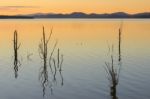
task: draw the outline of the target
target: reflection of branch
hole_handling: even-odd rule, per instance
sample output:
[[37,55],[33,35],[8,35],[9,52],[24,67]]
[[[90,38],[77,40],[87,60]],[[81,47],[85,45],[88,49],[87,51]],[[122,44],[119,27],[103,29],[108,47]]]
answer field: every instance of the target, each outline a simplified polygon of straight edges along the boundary
[[59,70],[60,75],[61,79],[61,84],[63,87],[63,80],[62,69],[63,59],[63,55],[62,53],[60,58],[60,49],[58,47],[57,58],[57,67]]
[[[57,79],[56,76],[59,70],[59,72],[61,80],[61,86],[63,86],[64,82],[62,72],[63,56],[60,52],[60,50],[58,47],[57,52],[57,57],[49,57],[52,59],[49,59],[49,62],[52,67],[53,68],[55,68],[51,70],[53,70],[52,75],[53,73],[53,78],[51,83],[51,87],[50,87],[52,91],[53,84],[57,83]],[[53,64],[52,66],[51,62],[52,60]],[[53,50],[52,53],[54,52]],[[61,58],[60,56],[61,54]],[[57,61],[57,65],[56,63]],[[56,45],[56,44],[55,43],[55,45]],[[53,47],[53,49],[54,49],[54,48]]]
[[53,57],[54,69],[54,75],[53,80],[55,83],[56,79],[56,73],[57,71],[55,59]]
[[59,71],[61,79],[61,83],[62,87],[64,85],[63,81],[64,83],[62,72],[62,67],[63,59],[63,55],[61,55],[61,61]]
[[31,56],[34,54],[32,53],[28,54],[27,55],[27,59],[28,61],[32,61]]
[[16,29],[14,32],[14,41],[13,39],[14,43],[14,64],[15,78],[19,77],[18,76],[18,67],[22,65],[21,64],[19,60],[18,59],[18,51],[21,45],[21,42],[18,46],[18,35]]
[[59,71],[61,79],[61,86],[65,85],[64,84],[63,75],[62,76],[62,71]]
[[57,60],[57,68],[59,68],[60,62],[59,64],[60,60],[59,62],[60,58],[60,54],[59,56],[60,51],[59,53],[59,47],[58,49]]
[[43,89],[43,96],[45,96],[45,90],[48,84],[48,73],[46,64],[44,64],[44,66],[40,73],[39,78],[40,82],[41,81]]
[[62,71],[62,67],[63,59],[63,55],[61,55],[61,60],[60,64],[59,71]]
[[54,46],[50,55],[49,62],[49,64],[52,74],[53,72],[51,64],[52,58],[54,52],[58,42],[56,40],[56,42]]
[[[56,77],[57,71],[59,71],[61,79],[61,85],[63,85],[63,81],[62,68],[63,60],[63,56],[62,54],[60,58],[60,49],[58,47],[57,54],[57,58],[55,60],[55,58],[54,57],[52,61],[53,61],[54,72],[53,77],[53,81],[56,82],[57,82]],[[57,59],[57,66],[56,65],[56,60]]]
[[119,47],[118,45],[119,52],[119,58],[118,60],[120,63],[121,59],[121,41],[122,29],[122,23],[119,29]]

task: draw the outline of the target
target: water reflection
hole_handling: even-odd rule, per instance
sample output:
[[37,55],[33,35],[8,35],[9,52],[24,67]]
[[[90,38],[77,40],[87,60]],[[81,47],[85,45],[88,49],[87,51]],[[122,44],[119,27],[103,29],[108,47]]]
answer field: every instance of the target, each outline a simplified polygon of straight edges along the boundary
[[62,53],[60,58],[60,51],[59,47],[58,50],[56,54],[57,54],[57,57],[53,56],[55,55],[55,51],[57,44],[57,40],[56,43],[55,42],[54,46],[51,52],[50,52],[49,63],[48,65],[47,61],[48,63],[48,51],[49,51],[51,50],[48,50],[48,44],[50,40],[52,33],[52,29],[50,34],[47,40],[46,37],[44,27],[43,28],[43,36],[39,45],[39,52],[40,58],[41,58],[43,62],[43,66],[40,69],[39,79],[42,85],[43,91],[43,97],[44,97],[46,93],[46,89],[49,88],[51,92],[52,95],[53,93],[53,86],[57,84],[57,77],[56,77],[58,69],[59,71],[62,83],[60,84],[63,85],[63,76],[61,71],[62,71],[63,56]]
[[[60,55],[60,50],[58,47],[57,52],[57,57],[53,57],[51,61],[50,59],[50,63],[52,67],[52,68],[53,82],[56,83],[57,83],[57,78],[56,77],[58,73],[58,71],[61,79],[61,84],[63,87],[63,80],[62,69],[63,59],[64,61],[63,56],[63,54]],[[57,64],[56,65],[56,63],[57,63]],[[52,66],[52,64],[53,64],[53,65]]]
[[122,24],[121,27],[119,29],[119,33],[118,48],[118,55],[119,53],[118,58],[118,66],[115,66],[114,63],[114,53],[113,55],[114,51],[114,47],[113,44],[111,49],[111,47],[107,47],[109,48],[109,52],[111,52],[110,56],[111,60],[111,62],[105,62],[105,69],[107,73],[107,77],[110,83],[110,94],[112,99],[118,99],[117,94],[117,86],[119,83],[119,77],[122,64],[121,48],[121,43],[122,39],[121,41],[122,29]]
[[18,44],[18,34],[16,29],[14,32],[14,38],[13,42],[14,48],[14,68],[15,78],[19,77],[18,76],[18,70],[19,66],[21,66],[20,60],[18,58],[18,51],[21,45],[21,43]]
[[27,53],[27,59],[28,61],[32,61],[31,55],[32,57],[33,55],[33,53]]
[[60,76],[61,78],[61,84],[63,87],[64,83],[62,72],[62,65],[64,60],[63,59],[63,55],[61,55],[61,61],[59,69]]
[[119,57],[118,60],[120,64],[122,59],[121,58],[121,49],[122,37],[122,31],[123,23],[121,23],[121,25],[119,29],[119,36],[118,40],[119,38],[118,43],[118,49]]

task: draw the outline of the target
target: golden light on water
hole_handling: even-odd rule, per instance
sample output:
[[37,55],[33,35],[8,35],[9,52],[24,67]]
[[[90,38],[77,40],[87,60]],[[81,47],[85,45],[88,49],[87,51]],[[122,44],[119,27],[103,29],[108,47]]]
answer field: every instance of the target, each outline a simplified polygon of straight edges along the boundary
[[[35,21],[29,20],[22,20],[24,21],[18,20],[19,21],[13,20],[9,21],[5,20],[6,21],[1,21],[0,28],[1,28],[0,33],[1,37],[0,38],[0,44],[3,45],[7,46],[11,46],[13,38],[13,33],[15,29],[17,29],[19,36],[20,41],[24,44],[24,45],[33,47],[32,46],[36,47],[38,44],[41,38],[42,34],[42,26],[44,26],[45,27],[46,35],[49,35],[51,29],[53,26],[53,40],[55,40],[57,39],[64,44],[67,44],[71,42],[73,43],[80,42],[90,43],[92,42],[99,43],[103,45],[106,45],[108,40],[113,43],[113,42],[117,41],[118,34],[118,30],[120,25],[120,21],[103,21],[97,20],[89,21],[89,22],[85,20],[75,21],[77,20],[48,20],[44,19],[46,20],[39,20]],[[130,42],[145,42],[145,43],[149,42],[149,38],[150,36],[149,32],[150,24],[149,22],[142,21],[144,22],[134,22],[126,21],[128,22],[124,22],[123,31],[123,36],[129,44],[133,44]],[[7,45],[5,45],[6,41],[9,44]],[[137,28],[140,28],[140,30],[137,30]],[[131,46],[135,46],[137,44],[135,44]],[[142,38],[141,36],[142,33]]]

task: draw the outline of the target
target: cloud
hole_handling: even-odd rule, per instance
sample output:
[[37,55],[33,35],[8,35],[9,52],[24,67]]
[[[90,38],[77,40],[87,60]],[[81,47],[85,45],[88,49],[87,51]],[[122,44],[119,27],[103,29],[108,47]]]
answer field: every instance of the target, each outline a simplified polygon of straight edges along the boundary
[[39,8],[39,6],[0,6],[0,10],[16,10],[26,8]]

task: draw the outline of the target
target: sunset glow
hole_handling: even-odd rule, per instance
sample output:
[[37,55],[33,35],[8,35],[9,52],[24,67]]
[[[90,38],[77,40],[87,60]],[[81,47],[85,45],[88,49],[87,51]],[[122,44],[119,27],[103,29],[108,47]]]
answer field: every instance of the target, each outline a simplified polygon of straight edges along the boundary
[[150,6],[150,1],[146,0],[108,0],[70,0],[31,0],[1,0],[0,7],[0,15],[10,15],[23,14],[40,13],[66,13],[77,12],[94,13],[106,13],[121,12],[134,13],[145,12],[149,12]]

